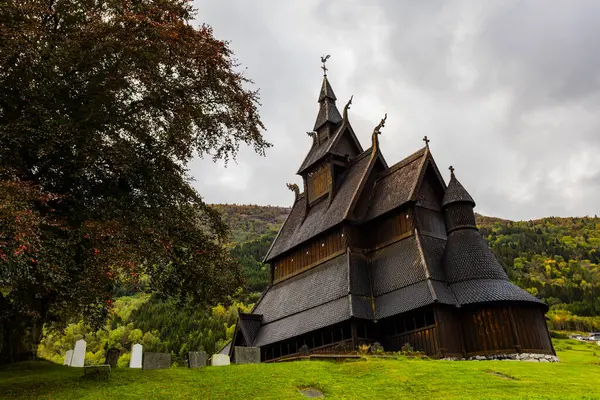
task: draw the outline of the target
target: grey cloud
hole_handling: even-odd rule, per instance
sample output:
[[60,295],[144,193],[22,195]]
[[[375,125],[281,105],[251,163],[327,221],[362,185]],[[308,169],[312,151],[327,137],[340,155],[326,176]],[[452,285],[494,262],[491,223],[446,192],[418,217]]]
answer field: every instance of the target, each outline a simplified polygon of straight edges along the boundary
[[386,111],[390,115],[380,141],[388,163],[393,164],[420,147],[423,134],[432,138],[431,148],[442,172],[453,163],[460,179],[477,201],[479,213],[515,219],[528,219],[551,215],[596,215],[600,187],[600,117],[600,52],[596,51],[600,28],[600,3],[593,1],[553,2],[531,1],[488,2],[472,1],[443,2],[435,1],[420,2],[383,0],[369,3],[354,1],[253,2],[243,1],[195,1],[199,14],[198,22],[211,23],[217,37],[231,41],[231,47],[261,92],[261,114],[268,130],[265,135],[274,145],[263,159],[248,149],[241,150],[237,163],[227,166],[207,160],[196,160],[191,167],[195,185],[208,202],[218,202],[290,205],[293,198],[284,183],[301,181],[295,173],[311,143],[305,132],[311,130],[317,111],[317,96],[321,81],[319,55],[330,53],[329,74],[340,107],[352,93],[355,97],[350,117],[361,143],[368,148],[372,129]]

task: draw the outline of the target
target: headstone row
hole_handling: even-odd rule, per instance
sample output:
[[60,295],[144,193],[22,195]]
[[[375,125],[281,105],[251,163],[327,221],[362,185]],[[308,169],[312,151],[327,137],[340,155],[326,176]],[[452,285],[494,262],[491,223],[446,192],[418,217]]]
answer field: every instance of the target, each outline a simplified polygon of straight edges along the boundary
[[[159,369],[170,368],[171,364],[171,353],[143,353],[143,346],[138,343],[132,346],[130,355],[129,368],[147,369]],[[64,361],[64,365],[75,367],[84,367],[85,362],[86,344],[85,340],[81,339],[76,342],[74,349],[66,351]],[[234,346],[234,356],[236,364],[249,364],[260,363],[260,349],[256,347],[246,347]],[[200,368],[207,365],[207,354],[203,351],[189,352],[188,357],[188,368]],[[120,354],[119,349],[112,348],[107,351],[105,365],[110,365],[111,368],[115,368]],[[214,354],[211,359],[211,366],[221,366],[230,365],[230,357],[225,354]]]

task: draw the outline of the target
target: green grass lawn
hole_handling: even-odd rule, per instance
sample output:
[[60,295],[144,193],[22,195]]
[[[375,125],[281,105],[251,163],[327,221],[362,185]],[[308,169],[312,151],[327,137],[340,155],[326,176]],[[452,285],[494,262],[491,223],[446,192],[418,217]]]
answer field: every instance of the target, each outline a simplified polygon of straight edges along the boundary
[[299,392],[298,387],[315,387],[322,391],[328,399],[371,399],[422,398],[426,399],[499,398],[552,399],[556,398],[589,399],[600,399],[600,346],[569,340],[556,340],[555,344],[561,363],[541,363],[510,361],[463,361],[459,362],[404,359],[371,359],[349,362],[307,361],[254,365],[234,365],[227,367],[212,367],[194,370],[183,368],[150,371],[119,369],[113,371],[108,381],[83,379],[83,371],[42,361],[21,363],[0,368],[0,399],[286,399],[305,399]]

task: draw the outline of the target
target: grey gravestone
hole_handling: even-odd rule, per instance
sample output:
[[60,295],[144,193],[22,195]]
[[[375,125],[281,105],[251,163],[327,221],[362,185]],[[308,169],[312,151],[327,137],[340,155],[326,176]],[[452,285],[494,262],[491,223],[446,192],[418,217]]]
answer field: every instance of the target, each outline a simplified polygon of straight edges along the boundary
[[198,368],[205,367],[207,363],[207,353],[203,351],[199,351],[201,352],[189,352],[188,357],[188,367],[191,368]]
[[109,350],[108,348],[106,355],[105,362],[104,364],[108,365],[112,368],[116,368],[119,356],[120,356],[120,350],[115,348],[110,348]]
[[72,359],[73,354],[73,350],[71,349],[66,352],[64,360],[64,365],[70,366]]
[[70,365],[72,367],[83,367],[84,365],[86,349],[86,341],[82,339],[79,339],[75,344],[75,346],[72,359]]
[[260,348],[256,347],[250,347],[234,346],[234,358],[236,364],[256,364],[260,363]]
[[139,344],[134,344],[131,351],[129,368],[142,368],[142,345],[138,343]]
[[146,352],[143,356],[143,370],[160,369],[165,369],[170,368],[171,364],[171,353],[152,353]]

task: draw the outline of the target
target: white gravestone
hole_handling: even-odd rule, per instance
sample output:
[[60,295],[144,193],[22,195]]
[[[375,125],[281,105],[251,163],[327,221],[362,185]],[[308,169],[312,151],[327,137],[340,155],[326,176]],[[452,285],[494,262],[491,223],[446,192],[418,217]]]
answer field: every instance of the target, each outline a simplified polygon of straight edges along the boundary
[[72,359],[73,354],[73,350],[71,349],[66,352],[64,360],[64,365],[70,366]]
[[70,366],[73,367],[83,367],[84,365],[85,356],[86,350],[86,341],[82,339],[80,339],[75,343],[75,347],[73,353],[72,360]]
[[142,368],[142,349],[143,349],[142,345],[138,343],[139,344],[134,344],[131,351],[129,367],[132,368]]
[[223,366],[230,365],[230,358],[228,355],[222,354],[214,354],[212,357],[211,365],[214,366]]

